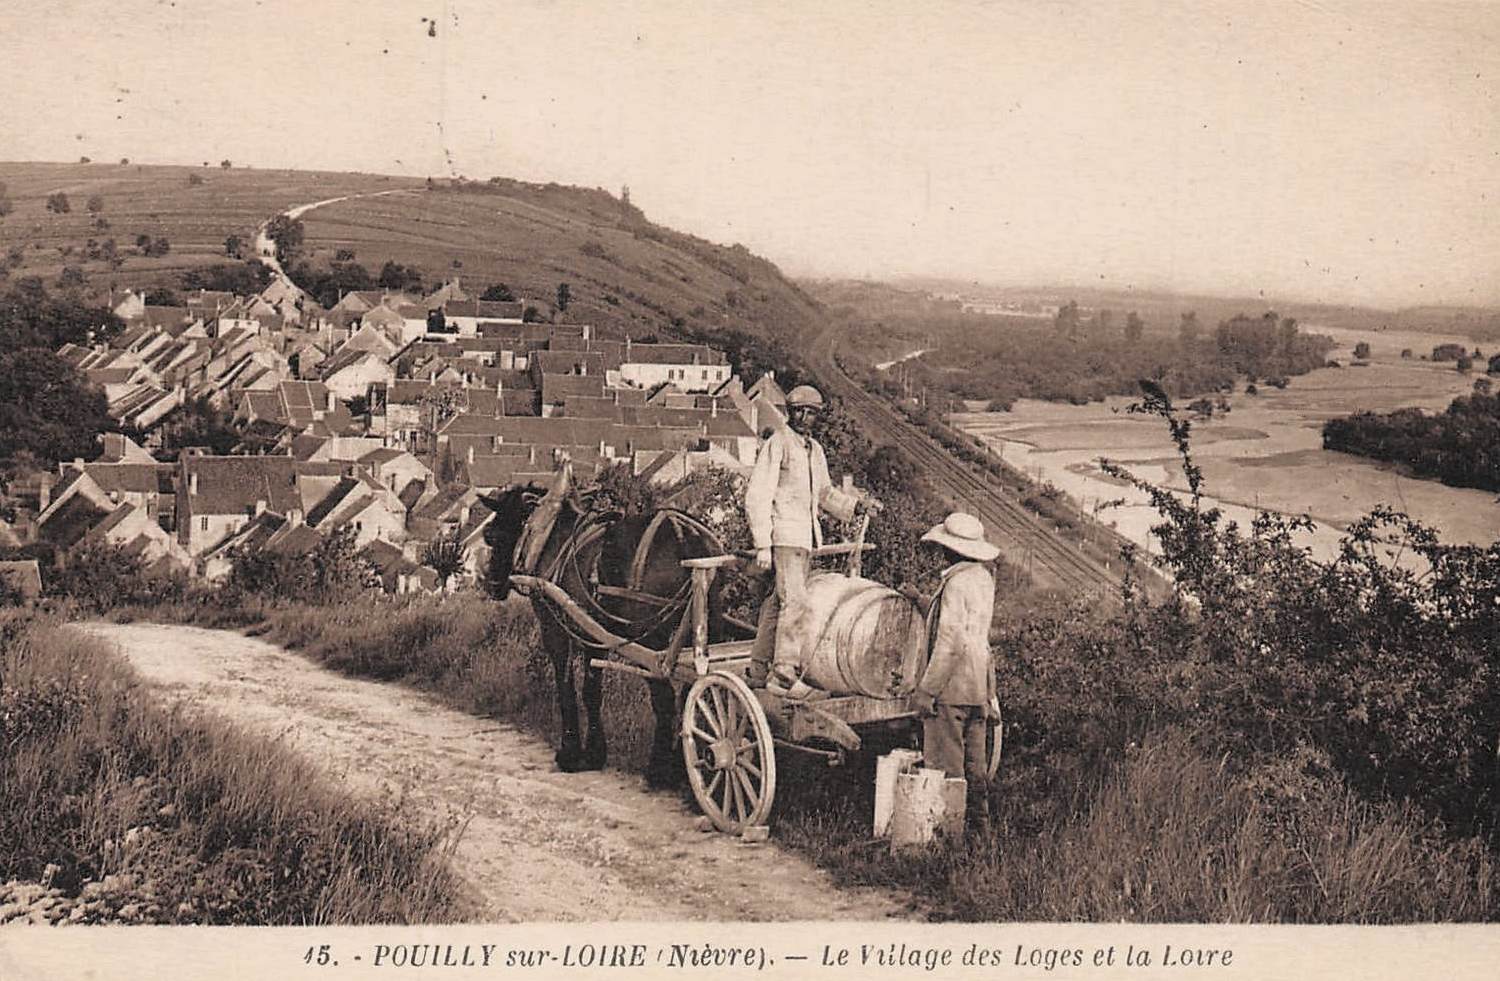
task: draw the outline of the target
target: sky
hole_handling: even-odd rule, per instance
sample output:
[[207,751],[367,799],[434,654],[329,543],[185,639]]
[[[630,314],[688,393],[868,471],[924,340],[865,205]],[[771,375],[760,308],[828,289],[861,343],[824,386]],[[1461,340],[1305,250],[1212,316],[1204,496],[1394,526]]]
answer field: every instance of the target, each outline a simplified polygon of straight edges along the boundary
[[499,176],[629,190],[651,219],[719,242],[741,242],[798,276],[941,276],[1002,285],[1133,287],[1378,305],[1500,304],[1500,3],[882,3],[595,3],[457,0],[179,0],[0,3],[0,159],[212,162],[421,175]]

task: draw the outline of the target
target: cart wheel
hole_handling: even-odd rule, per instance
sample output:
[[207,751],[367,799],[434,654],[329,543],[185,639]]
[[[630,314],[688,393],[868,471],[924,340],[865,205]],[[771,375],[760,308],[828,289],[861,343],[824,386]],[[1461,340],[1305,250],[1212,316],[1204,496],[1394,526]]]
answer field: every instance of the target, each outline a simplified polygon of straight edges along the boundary
[[703,813],[722,831],[736,834],[749,827],[766,823],[775,795],[776,769],[773,738],[764,711],[747,685],[739,677],[716,670],[699,678],[687,693],[682,716],[682,746],[691,788]]
[[999,768],[1002,753],[1003,741],[1003,714],[1002,719],[994,724],[987,726],[988,764],[988,776],[992,781],[995,777]]

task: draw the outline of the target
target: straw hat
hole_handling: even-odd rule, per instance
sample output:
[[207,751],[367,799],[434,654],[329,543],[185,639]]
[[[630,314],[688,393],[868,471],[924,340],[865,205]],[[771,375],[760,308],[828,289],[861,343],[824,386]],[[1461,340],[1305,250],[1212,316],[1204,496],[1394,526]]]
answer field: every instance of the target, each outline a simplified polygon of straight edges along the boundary
[[942,523],[935,526],[922,536],[922,541],[930,541],[942,545],[963,556],[982,562],[991,561],[999,555],[999,548],[985,540],[983,525],[977,517],[963,512],[951,513]]

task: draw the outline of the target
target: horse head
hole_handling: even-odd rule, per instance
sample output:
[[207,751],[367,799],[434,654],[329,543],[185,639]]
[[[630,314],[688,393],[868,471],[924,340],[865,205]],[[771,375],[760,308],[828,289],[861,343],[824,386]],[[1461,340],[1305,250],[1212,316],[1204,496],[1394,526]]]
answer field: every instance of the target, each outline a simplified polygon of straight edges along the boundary
[[487,543],[492,547],[490,577],[493,590],[500,599],[509,593],[511,574],[545,575],[548,556],[556,553],[562,542],[583,516],[593,511],[593,492],[578,489],[570,461],[564,459],[551,482],[543,487],[535,485],[509,488],[496,496],[491,505],[498,514],[487,530]]

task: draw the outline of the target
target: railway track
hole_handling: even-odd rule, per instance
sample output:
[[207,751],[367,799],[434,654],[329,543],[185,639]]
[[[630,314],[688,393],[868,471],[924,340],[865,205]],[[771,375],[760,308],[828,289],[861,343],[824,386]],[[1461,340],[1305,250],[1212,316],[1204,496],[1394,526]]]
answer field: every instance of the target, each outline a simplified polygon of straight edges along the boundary
[[1015,500],[997,479],[958,460],[884,400],[869,393],[843,373],[833,356],[832,339],[823,340],[829,387],[842,398],[848,411],[876,438],[901,447],[938,489],[949,494],[978,516],[1008,562],[1030,575],[1034,585],[1088,595],[1116,596],[1121,582],[1120,574],[1099,564],[1072,544],[1060,538]]

